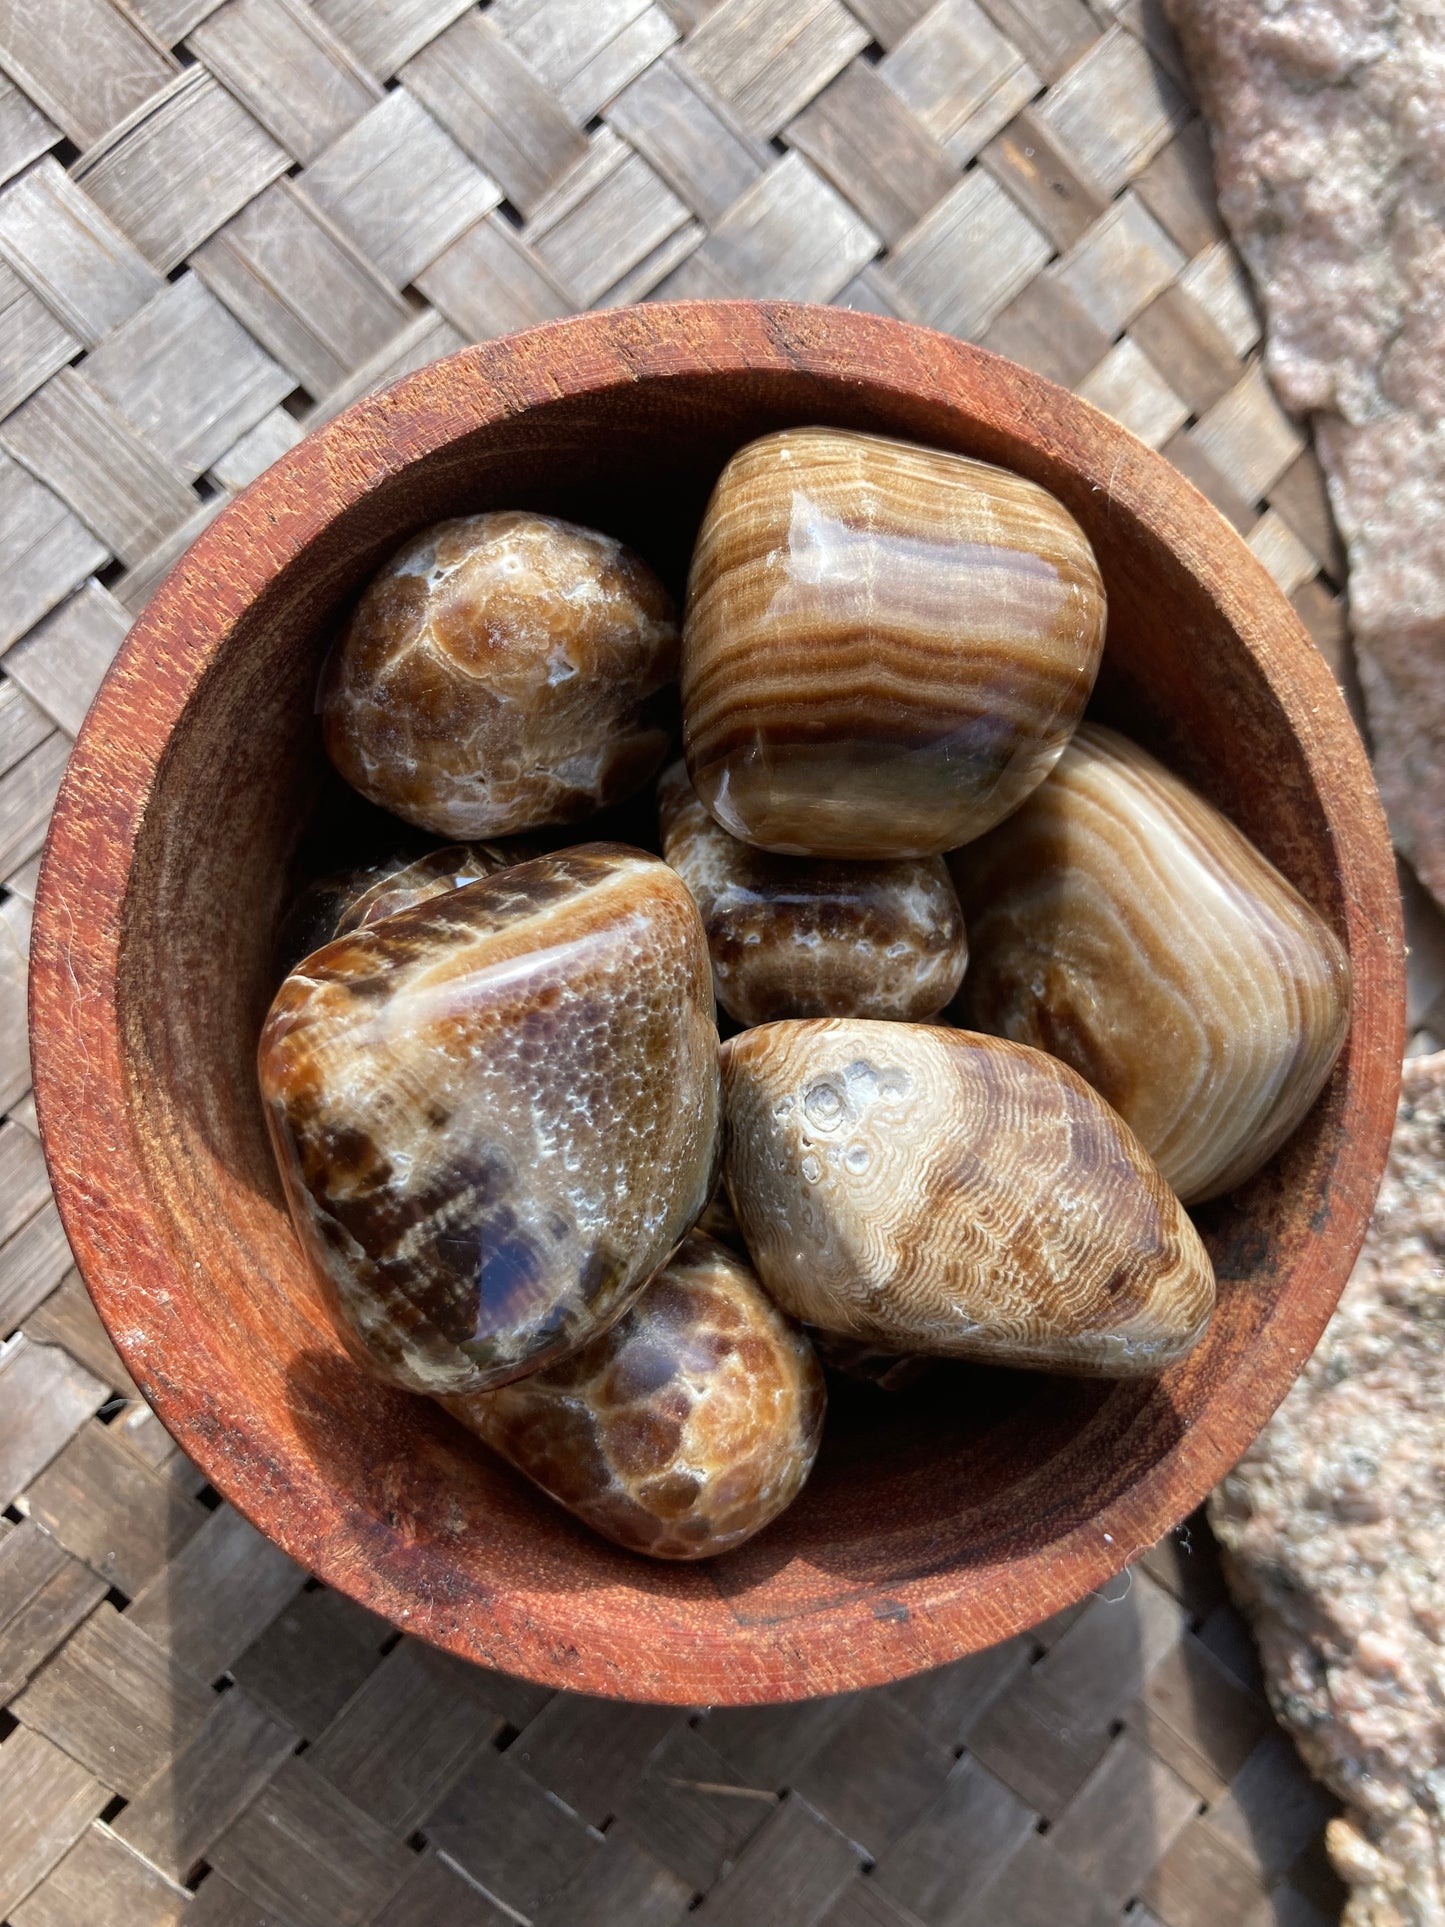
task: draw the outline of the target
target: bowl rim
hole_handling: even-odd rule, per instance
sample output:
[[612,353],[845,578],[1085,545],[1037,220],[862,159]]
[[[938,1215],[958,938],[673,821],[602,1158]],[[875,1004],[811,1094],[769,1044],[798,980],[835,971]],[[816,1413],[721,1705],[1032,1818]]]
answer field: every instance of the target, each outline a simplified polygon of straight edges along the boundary
[[[812,1651],[796,1626],[748,1632],[765,1649],[718,1682],[679,1662],[676,1702],[772,1701],[883,1683],[1006,1638],[1091,1592],[1194,1508],[1248,1447],[1313,1350],[1361,1246],[1391,1139],[1404,1037],[1403,931],[1389,836],[1366,756],[1332,674],[1287,600],[1238,534],[1168,462],[1081,398],[975,345],[889,318],[810,304],[732,301],[672,303],[587,313],[475,345],[403,377],[322,424],[228,505],[179,561],[125,639],[79,734],[53,813],[40,871],[32,938],[30,1024],[38,1123],[63,1226],[102,1321],[163,1424],[230,1504],[321,1580],[393,1620],[397,1595],[343,1519],[318,1536],[308,1503],[267,1511],[268,1480],[255,1479],[179,1379],[149,1370],[144,1329],[149,1299],[179,1284],[131,1131],[116,980],[132,855],[171,733],[239,616],[324,527],[402,467],[533,406],[661,376],[779,372],[867,382],[875,391],[968,406],[1126,503],[1148,527],[1164,528],[1263,672],[1306,758],[1338,864],[1355,985],[1340,1127],[1350,1146],[1332,1176],[1328,1239],[1313,1238],[1255,1345],[1181,1439],[1098,1515],[991,1574],[986,1590],[956,1570],[952,1594],[931,1579],[901,1582],[898,1613],[860,1602],[845,1650]],[[615,1658],[579,1653],[557,1627],[510,1624],[500,1648],[417,1590],[405,1628],[444,1648],[557,1687],[629,1698]],[[319,1495],[332,1491],[318,1468],[293,1464],[287,1472]]]

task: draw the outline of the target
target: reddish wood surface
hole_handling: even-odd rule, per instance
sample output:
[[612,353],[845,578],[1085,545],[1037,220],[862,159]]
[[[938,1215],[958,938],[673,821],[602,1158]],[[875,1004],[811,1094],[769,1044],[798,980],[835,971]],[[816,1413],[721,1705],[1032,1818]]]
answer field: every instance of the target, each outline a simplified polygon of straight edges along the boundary
[[[1273,583],[1232,530],[1162,459],[1065,391],[956,340],[861,314],[775,304],[700,304],[595,313],[471,349],[363,402],[303,442],[209,527],[131,633],[82,734],[55,812],[36,912],[31,1016],[40,1119],[66,1229],[111,1336],[164,1421],[222,1492],[312,1571],[417,1634],[490,1665],[587,1692],[678,1702],[765,1701],[875,1684],[1000,1640],[1092,1589],[1193,1507],[1254,1436],[1316,1342],[1362,1239],[1391,1129],[1402,1040],[1402,939],[1390,847],[1365,758],[1329,672]],[[364,1380],[333,1339],[283,1210],[254,1087],[253,1059],[287,869],[322,770],[312,694],[336,613],[400,537],[440,515],[514,503],[559,511],[623,535],[676,581],[710,481],[733,448],[767,429],[812,421],[890,432],[1010,464],[1058,493],[1090,532],[1111,598],[1107,670],[1094,711],[1123,723],[1218,802],[1331,920],[1349,946],[1356,980],[1352,1036],[1329,1089],[1281,1156],[1244,1190],[1197,1213],[1221,1278],[1220,1308],[1207,1343],[1155,1385],[1106,1386],[1003,1373],[942,1374],[944,1390],[836,1399],[823,1459],[803,1499],[755,1543],[704,1568],[661,1569],[595,1539],[481,1451],[438,1409]]]

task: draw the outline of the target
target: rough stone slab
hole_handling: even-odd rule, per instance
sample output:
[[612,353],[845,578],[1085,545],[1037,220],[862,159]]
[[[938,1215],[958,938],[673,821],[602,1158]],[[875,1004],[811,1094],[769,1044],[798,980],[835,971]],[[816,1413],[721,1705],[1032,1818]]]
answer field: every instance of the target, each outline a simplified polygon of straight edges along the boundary
[[1445,1052],[1407,1062],[1394,1144],[1366,1245],[1323,1340],[1283,1405],[1211,1503],[1211,1520],[1226,1551],[1226,1571],[1255,1624],[1272,1701],[1312,1770],[1349,1803],[1349,1817],[1331,1822],[1327,1837],[1333,1861],[1355,1891],[1345,1917],[1348,1927],[1431,1927],[1445,1916],[1445,1832],[1436,1791],[1445,1733],[1439,1636],[1445,1625],[1445,1583],[1438,1550],[1445,1541],[1445,1457],[1440,1418],[1445,1392],[1445,1062]]
[[1445,233],[1441,222],[1439,130],[1445,122],[1445,63],[1440,59],[1438,11],[1426,0],[1384,9],[1341,0],[1270,12],[1246,0],[1173,0],[1171,12],[1186,44],[1214,130],[1221,206],[1261,293],[1269,323],[1267,365],[1286,408],[1310,417],[1351,561],[1350,611],[1381,789],[1397,841],[1437,899],[1445,900],[1445,524],[1439,513],[1445,482]]

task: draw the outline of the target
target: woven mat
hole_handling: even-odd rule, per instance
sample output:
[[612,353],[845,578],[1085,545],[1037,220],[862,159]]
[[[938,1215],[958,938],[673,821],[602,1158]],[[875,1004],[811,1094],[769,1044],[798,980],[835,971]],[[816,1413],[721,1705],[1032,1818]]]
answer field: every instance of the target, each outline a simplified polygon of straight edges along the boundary
[[23,972],[38,850],[72,735],[128,623],[201,525],[312,424],[403,371],[475,339],[587,306],[678,294],[838,300],[979,339],[1072,386],[1171,457],[1242,530],[1346,679],[1336,546],[1314,457],[1272,401],[1258,365],[1259,324],[1212,199],[1206,143],[1168,30],[1142,0],[717,0],[241,0],[0,0],[0,1030],[0,1593],[0,1917],[18,1927],[464,1927],[665,1927],[695,1908],[708,1927],[1070,1927],[1128,1919],[1143,1927],[1307,1926],[1339,1911],[1318,1841],[1327,1806],[1268,1717],[1247,1635],[1228,1604],[1199,1520],[1096,1599],[1000,1649],[888,1690],[790,1708],[686,1714],[549,1693],[438,1657],[307,1578],[209,1491],[141,1402],[91,1310],[50,1204],[28,1091]]

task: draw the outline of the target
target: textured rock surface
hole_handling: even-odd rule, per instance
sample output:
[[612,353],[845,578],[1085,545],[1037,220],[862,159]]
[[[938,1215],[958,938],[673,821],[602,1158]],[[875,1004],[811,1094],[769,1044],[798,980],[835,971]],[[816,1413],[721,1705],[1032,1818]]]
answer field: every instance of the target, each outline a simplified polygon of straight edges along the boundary
[[1445,29],[1436,0],[1312,0],[1295,6],[1256,0],[1165,0],[1186,49],[1213,130],[1221,205],[1262,292],[1269,330],[1268,367],[1284,405],[1313,419],[1336,514],[1349,548],[1351,612],[1379,779],[1398,841],[1438,899],[1445,895],[1445,648],[1445,271]]
[[1211,1520],[1227,1554],[1232,1583],[1254,1618],[1273,1703],[1312,1769],[1347,1801],[1351,1814],[1332,1823],[1327,1838],[1335,1863],[1354,1888],[1345,1927],[1435,1927],[1445,1919],[1445,1769],[1445,1235],[1445,1056],[1444,1052],[1407,1063],[1394,1147],[1367,1244],[1325,1337],[1280,1411],[1212,1500]]

